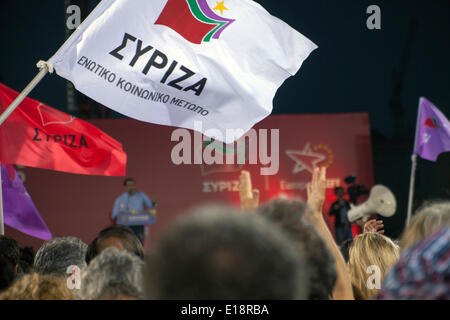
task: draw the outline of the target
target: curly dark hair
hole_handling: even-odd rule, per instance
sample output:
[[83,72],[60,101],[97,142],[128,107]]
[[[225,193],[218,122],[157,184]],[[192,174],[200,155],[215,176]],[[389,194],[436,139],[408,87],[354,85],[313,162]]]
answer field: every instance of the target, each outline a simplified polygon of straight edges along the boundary
[[1,255],[0,256],[0,292],[6,289],[13,283],[15,276],[15,272],[14,267],[10,260]]
[[2,235],[0,235],[0,255],[1,255],[7,259],[15,266],[18,264],[20,255],[20,248],[17,242],[17,241],[10,237]]
[[19,267],[22,273],[27,274],[32,272],[34,261],[35,253],[32,247],[24,247],[20,249]]

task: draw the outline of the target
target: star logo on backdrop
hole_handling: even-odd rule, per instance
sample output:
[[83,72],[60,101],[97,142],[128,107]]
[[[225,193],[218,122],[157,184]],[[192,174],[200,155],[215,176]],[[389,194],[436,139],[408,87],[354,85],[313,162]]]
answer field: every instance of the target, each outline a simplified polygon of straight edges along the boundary
[[309,141],[302,150],[285,150],[286,155],[294,161],[295,165],[292,171],[293,174],[306,170],[312,174],[314,168],[319,163],[325,160],[326,156],[320,153],[314,152],[311,148]]
[[216,1],[217,5],[212,9],[215,10],[219,10],[221,15],[223,15],[223,11],[229,9],[224,6],[224,1],[220,2]]

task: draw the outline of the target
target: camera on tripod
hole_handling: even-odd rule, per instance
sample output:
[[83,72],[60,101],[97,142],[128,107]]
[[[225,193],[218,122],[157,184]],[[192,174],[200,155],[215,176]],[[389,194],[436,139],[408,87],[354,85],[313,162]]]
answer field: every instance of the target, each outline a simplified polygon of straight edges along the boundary
[[350,175],[344,179],[345,183],[348,185],[347,189],[347,193],[349,196],[350,203],[357,204],[358,198],[364,195],[369,195],[370,190],[365,186],[361,184],[356,184],[356,179],[358,178],[354,175]]

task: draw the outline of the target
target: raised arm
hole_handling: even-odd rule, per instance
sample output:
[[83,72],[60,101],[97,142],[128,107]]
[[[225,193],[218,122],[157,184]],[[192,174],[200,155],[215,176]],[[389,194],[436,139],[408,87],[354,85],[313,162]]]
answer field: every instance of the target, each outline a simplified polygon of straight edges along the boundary
[[313,224],[318,228],[331,250],[336,262],[337,280],[333,290],[332,299],[337,300],[353,300],[354,298],[351,282],[351,279],[344,259],[323,217],[323,213],[322,212],[325,199],[326,183],[326,167],[320,168],[322,169],[314,168],[312,182],[308,184],[307,189],[308,203],[314,212],[311,218]]
[[259,189],[252,189],[252,184],[250,174],[247,170],[242,170],[239,179],[240,179],[239,188],[239,192],[241,207],[242,210],[249,210],[256,209],[259,204]]

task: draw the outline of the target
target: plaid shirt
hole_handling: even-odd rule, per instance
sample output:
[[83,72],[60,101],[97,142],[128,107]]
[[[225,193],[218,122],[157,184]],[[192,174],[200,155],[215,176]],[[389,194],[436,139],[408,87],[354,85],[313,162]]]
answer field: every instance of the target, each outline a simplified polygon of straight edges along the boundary
[[446,228],[436,232],[403,253],[398,262],[391,270],[385,279],[380,293],[377,299],[388,300],[406,299],[411,300],[450,300],[450,228]]

